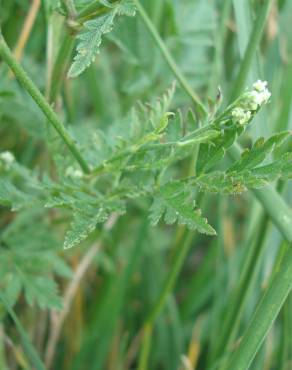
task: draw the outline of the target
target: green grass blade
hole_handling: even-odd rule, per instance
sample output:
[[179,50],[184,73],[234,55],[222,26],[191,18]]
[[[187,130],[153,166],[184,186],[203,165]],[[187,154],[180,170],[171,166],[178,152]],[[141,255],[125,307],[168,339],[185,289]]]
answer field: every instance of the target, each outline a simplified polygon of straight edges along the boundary
[[198,110],[202,114],[206,114],[206,109],[202,103],[199,97],[192,88],[185,77],[181,72],[179,68],[174,60],[172,56],[169,52],[165,44],[158,33],[154,25],[141,4],[138,0],[134,0],[140,15],[147,29],[161,52],[165,60],[175,76],[183,89],[189,96]]
[[256,310],[244,335],[237,350],[234,353],[229,364],[226,368],[226,370],[244,370],[248,369],[252,361],[257,353],[267,334],[272,326],[292,287],[292,249],[290,245],[277,272],[272,279],[272,280],[258,305]]
[[17,330],[20,336],[23,346],[25,352],[36,370],[46,370],[45,366],[44,365],[37,352],[31,343],[27,334],[14,311],[10,306],[3,295],[0,292],[0,299],[15,324]]
[[259,46],[264,29],[269,12],[272,2],[271,0],[265,0],[259,12],[255,21],[245,53],[240,68],[238,75],[234,83],[234,86],[231,95],[232,98],[237,97],[244,88],[247,77],[255,54]]

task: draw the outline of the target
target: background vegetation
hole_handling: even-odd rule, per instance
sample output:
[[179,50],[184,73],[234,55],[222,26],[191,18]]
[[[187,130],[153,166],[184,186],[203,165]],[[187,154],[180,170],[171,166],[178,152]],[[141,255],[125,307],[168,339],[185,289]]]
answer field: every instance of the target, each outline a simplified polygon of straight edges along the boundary
[[[1,0],[0,17],[2,33],[14,56],[10,55],[4,40],[0,38],[0,299],[0,369],[122,370],[127,369],[212,369],[227,370],[259,369],[289,370],[292,366],[292,304],[290,291],[292,282],[292,187],[288,180],[292,176],[291,141],[288,130],[292,127],[290,110],[292,98],[292,1],[198,0],[89,1],[85,0]],[[272,97],[246,129],[225,125],[222,114],[216,122],[217,109],[221,112],[257,79],[267,80]],[[236,184],[213,176],[193,180],[190,190],[208,223],[197,213],[189,214],[188,194],[176,187],[162,187],[158,197],[155,189],[168,180],[194,176],[209,167],[221,171],[235,163]],[[246,167],[237,161],[242,146],[251,148],[258,137],[271,138],[268,144],[258,143]],[[275,162],[253,178],[249,170],[266,160]],[[204,137],[195,130],[206,122],[206,111],[213,125]],[[203,151],[205,145],[221,150],[214,163]],[[166,137],[175,147],[174,153],[166,151],[161,138],[168,124]],[[165,210],[170,225],[158,222]],[[168,209],[182,205],[182,215]],[[142,128],[145,123],[154,125],[154,132]],[[186,132],[196,132],[187,144]],[[241,133],[237,146],[229,147]],[[26,78],[18,62],[32,79]],[[109,188],[111,197],[104,199]],[[145,150],[152,158],[142,156]],[[202,191],[192,190],[197,185]]]

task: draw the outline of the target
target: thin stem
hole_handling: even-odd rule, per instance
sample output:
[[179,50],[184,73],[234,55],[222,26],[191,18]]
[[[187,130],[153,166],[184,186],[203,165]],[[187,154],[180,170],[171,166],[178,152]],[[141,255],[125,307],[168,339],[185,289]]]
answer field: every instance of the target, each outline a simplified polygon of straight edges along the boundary
[[199,97],[192,88],[188,82],[186,78],[180,70],[166,46],[146,12],[139,0],[134,0],[137,8],[146,27],[156,44],[168,65],[179,82],[184,91],[188,94],[191,99],[198,110],[202,115],[206,115],[207,113],[206,109],[202,103]]
[[17,61],[11,52],[1,33],[0,35],[0,55],[10,68],[13,72],[18,80],[25,89],[32,97],[43,112],[52,126],[53,126],[63,140],[74,157],[79,164],[83,171],[88,174],[90,171],[89,167],[86,162],[72,137],[69,134],[65,128],[57,115],[53,110],[45,98],[30,78],[22,67]]
[[[142,144],[135,144],[130,147],[113,156],[96,167],[92,170],[91,175],[99,175],[103,173],[112,171],[109,165],[115,162],[135,154],[140,154],[149,151],[154,150],[158,150],[162,148],[167,148],[186,147],[192,145],[196,146],[194,150],[193,162],[190,168],[195,168],[199,147],[200,142],[204,140],[204,134],[213,129],[214,127],[213,123],[200,127],[178,141],[162,143]],[[191,173],[188,174],[191,175]]]
[[245,82],[248,75],[253,58],[258,48],[264,29],[269,12],[273,0],[265,0],[258,14],[253,27],[249,40],[240,68],[238,75],[235,81],[231,96],[232,99],[236,98],[244,88]]
[[218,342],[215,357],[224,355],[224,352],[229,350],[230,345],[234,339],[236,335],[248,295],[255,280],[261,258],[263,254],[265,245],[265,241],[268,225],[268,217],[264,214],[260,223],[259,231],[258,229],[255,242],[248,246],[249,250],[245,260],[236,290],[228,307],[228,311],[226,319],[222,328],[222,333]]
[[170,294],[174,287],[182,267],[187,254],[191,245],[193,233],[188,231],[186,234],[182,245],[177,245],[178,249],[176,253],[172,267],[167,276],[163,287],[154,306],[149,315],[144,325],[142,347],[139,360],[138,370],[148,370],[148,356],[150,352],[152,338],[152,334],[154,323],[163,309],[166,302]]
[[273,324],[292,287],[292,249],[290,245],[287,251],[278,270],[272,278],[272,279],[267,290],[262,297],[241,341],[239,347],[235,351],[226,370],[244,370],[248,369],[266,336]]
[[220,73],[222,70],[222,66],[224,58],[223,55],[223,47],[227,32],[228,29],[226,25],[228,18],[230,14],[232,4],[232,0],[223,0],[223,4],[220,4],[220,15],[218,21],[218,26],[216,30],[214,45],[214,53],[213,58],[212,69],[211,74],[209,80],[208,92],[208,96],[213,95],[215,90],[218,86],[220,78]]
[[151,338],[153,334],[153,324],[151,323],[146,323],[142,332],[143,339],[142,343],[142,347],[139,358],[139,365],[138,370],[148,370],[148,360],[150,352],[151,346],[151,342],[152,342]]
[[10,316],[14,323],[18,333],[23,345],[23,348],[27,356],[30,360],[31,363],[36,370],[46,370],[46,369],[38,353],[34,347],[31,343],[29,336],[24,328],[21,323],[13,309],[7,301],[5,296],[0,291],[0,300],[3,304],[6,310]]
[[279,370],[287,370],[287,364],[289,360],[290,358],[291,360],[292,348],[292,340],[291,336],[292,328],[292,298],[291,294],[290,294],[285,303],[282,310],[282,335],[280,348],[281,348],[280,352],[279,365]]
[[77,14],[76,8],[75,7],[74,0],[62,0],[62,2],[66,10],[68,18],[71,18],[69,19],[74,20],[76,18]]
[[[99,0],[94,0],[87,6],[77,15],[76,20],[81,23],[82,23],[87,20],[104,12],[105,12],[110,9],[101,4]],[[112,4],[116,3],[118,1],[111,1]]]
[[65,33],[63,41],[61,45],[53,68],[51,80],[51,85],[49,93],[49,102],[54,103],[56,99],[60,90],[61,85],[63,76],[65,75],[68,64],[74,45],[75,39],[69,33]]

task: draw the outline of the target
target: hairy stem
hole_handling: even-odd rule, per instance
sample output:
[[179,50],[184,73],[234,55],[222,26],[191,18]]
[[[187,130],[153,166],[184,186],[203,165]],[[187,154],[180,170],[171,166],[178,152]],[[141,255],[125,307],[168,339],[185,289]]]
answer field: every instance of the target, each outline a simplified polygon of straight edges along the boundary
[[63,125],[59,118],[45,98],[30,78],[26,72],[22,67],[17,61],[11,52],[1,33],[0,35],[0,55],[14,73],[17,79],[34,100],[43,112],[47,118],[50,123],[54,128],[60,136],[84,172],[88,174],[90,171],[89,167],[82,155],[73,138],[69,134]]

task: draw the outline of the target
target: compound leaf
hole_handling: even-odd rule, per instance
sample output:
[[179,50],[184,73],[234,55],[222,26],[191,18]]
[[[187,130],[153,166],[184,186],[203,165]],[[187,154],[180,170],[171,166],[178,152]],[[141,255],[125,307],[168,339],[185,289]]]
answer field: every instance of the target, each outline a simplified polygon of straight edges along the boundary
[[181,182],[173,182],[170,182],[160,188],[159,192],[155,198],[150,210],[150,219],[152,224],[156,225],[163,216],[166,223],[171,224],[177,222],[182,225],[186,225],[189,229],[196,230],[202,233],[215,236],[216,232],[207,222],[206,218],[202,217],[200,210],[195,208],[195,204],[191,199],[191,193],[187,187]]
[[133,16],[135,13],[135,8],[132,0],[123,0],[115,6],[110,6],[105,3],[103,4],[109,7],[108,12],[105,14],[95,19],[85,22],[83,30],[77,37],[80,41],[77,47],[77,53],[71,66],[68,73],[68,77],[77,77],[94,61],[99,51],[103,36],[111,31],[114,25],[114,20],[117,15],[124,15]]

